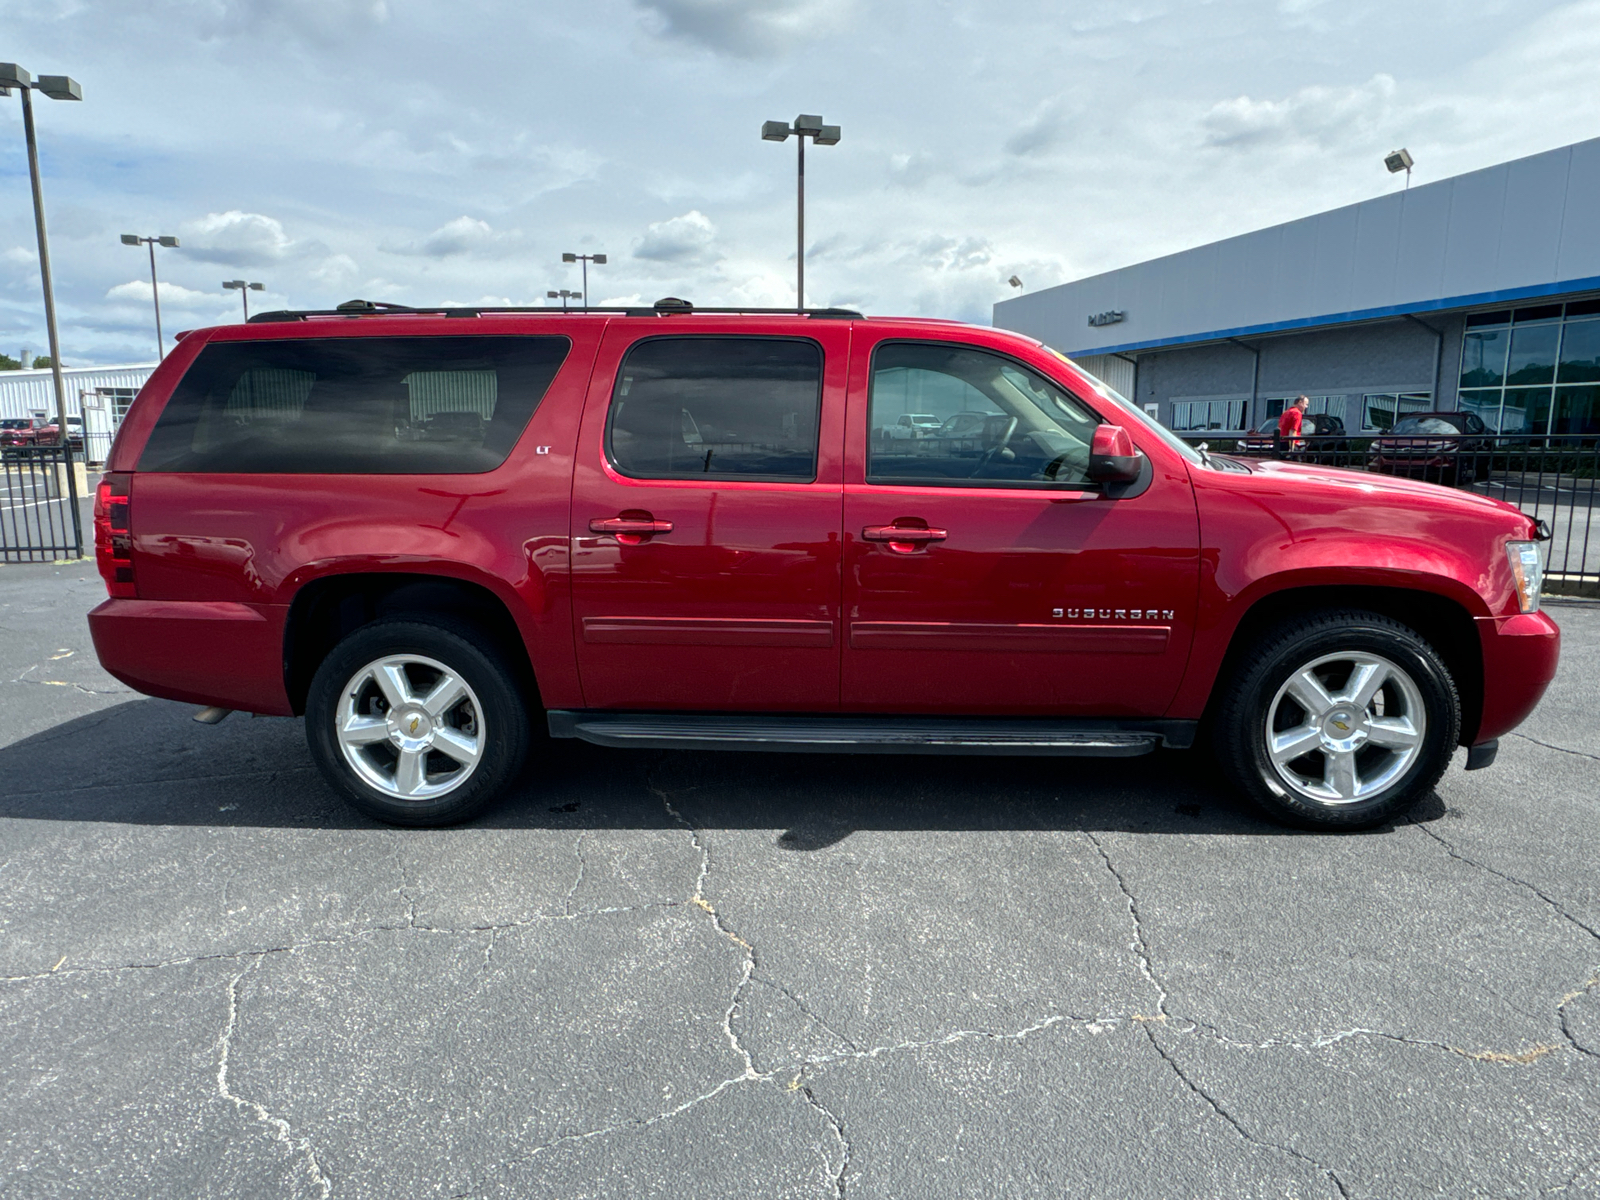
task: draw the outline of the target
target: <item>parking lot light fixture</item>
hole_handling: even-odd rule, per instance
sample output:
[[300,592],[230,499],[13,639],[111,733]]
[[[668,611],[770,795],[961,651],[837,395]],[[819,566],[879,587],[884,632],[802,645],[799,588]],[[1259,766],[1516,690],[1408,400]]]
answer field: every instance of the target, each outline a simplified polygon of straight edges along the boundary
[[805,144],[808,137],[818,145],[837,145],[841,139],[840,126],[824,124],[822,116],[802,114],[797,116],[792,127],[783,121],[767,121],[763,123],[761,135],[764,140],[782,142],[792,135],[798,139],[797,195],[797,311],[804,310],[804,242]]
[[224,289],[239,291],[243,302],[244,316],[245,323],[249,321],[248,304],[248,290],[263,291],[265,286],[259,282],[247,282],[243,280],[232,280],[221,283]]
[[1406,175],[1406,190],[1408,190],[1411,179],[1411,172],[1414,165],[1414,159],[1406,148],[1401,148],[1388,154],[1384,160],[1387,170],[1392,174],[1404,171]]
[[178,248],[179,238],[168,235],[159,235],[143,237],[135,234],[122,234],[120,240],[122,244],[132,246],[143,244],[149,245],[150,266],[158,348],[158,359],[164,359],[164,340],[162,336],[158,288],[154,250],[157,245],[167,248]]
[[[65,387],[53,293],[53,285],[31,92],[37,88],[51,99],[82,101],[81,87],[69,76],[43,76],[36,80],[16,63],[0,63],[0,96],[7,96],[15,88],[20,94],[39,255],[39,262],[60,439],[70,461],[71,449],[65,407]],[[83,550],[75,475],[69,464],[67,475],[72,517],[79,553]]]
[[575,299],[581,300],[585,297],[583,292],[562,289],[547,291],[547,298],[561,298],[563,312],[568,312],[568,301]]
[[[587,277],[587,266],[592,262],[597,265],[605,265],[607,261],[607,255],[603,253],[588,255],[569,252],[564,252],[561,260],[565,263],[582,262],[582,291],[574,295],[583,296],[588,296]],[[586,299],[583,307],[588,308],[588,303]]]

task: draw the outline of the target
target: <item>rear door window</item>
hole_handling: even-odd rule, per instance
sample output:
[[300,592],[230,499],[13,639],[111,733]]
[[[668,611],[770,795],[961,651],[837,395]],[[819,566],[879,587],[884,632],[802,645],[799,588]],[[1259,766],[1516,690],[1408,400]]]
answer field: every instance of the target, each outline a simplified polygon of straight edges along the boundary
[[205,347],[178,386],[158,420],[139,462],[140,471],[209,473],[426,474],[487,472],[505,462],[571,346],[565,337],[493,337],[471,336],[290,339],[218,343]]
[[804,339],[701,336],[645,339],[630,349],[621,366],[608,416],[605,451],[619,473],[635,479],[672,480],[726,479],[807,482],[816,479],[823,356],[820,345]]

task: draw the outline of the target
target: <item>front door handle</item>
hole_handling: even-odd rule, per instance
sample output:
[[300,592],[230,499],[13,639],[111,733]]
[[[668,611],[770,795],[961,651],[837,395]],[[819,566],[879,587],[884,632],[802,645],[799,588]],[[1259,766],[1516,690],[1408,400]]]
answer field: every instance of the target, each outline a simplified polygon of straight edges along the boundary
[[626,515],[610,518],[594,518],[589,523],[589,529],[592,533],[614,535],[621,545],[638,545],[654,535],[672,532],[674,525],[672,521],[658,520],[646,514],[641,516]]
[[891,551],[899,553],[911,553],[933,542],[945,540],[949,533],[943,529],[918,526],[892,524],[863,527],[862,536],[864,541],[886,543]]

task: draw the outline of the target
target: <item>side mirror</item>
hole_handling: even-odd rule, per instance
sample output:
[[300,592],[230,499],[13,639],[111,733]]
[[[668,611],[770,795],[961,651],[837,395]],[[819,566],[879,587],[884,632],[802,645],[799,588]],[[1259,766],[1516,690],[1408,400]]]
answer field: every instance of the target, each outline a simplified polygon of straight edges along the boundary
[[1088,475],[1091,480],[1104,483],[1132,482],[1139,477],[1143,457],[1134,446],[1126,429],[1120,425],[1100,424],[1095,428],[1091,443],[1088,467]]

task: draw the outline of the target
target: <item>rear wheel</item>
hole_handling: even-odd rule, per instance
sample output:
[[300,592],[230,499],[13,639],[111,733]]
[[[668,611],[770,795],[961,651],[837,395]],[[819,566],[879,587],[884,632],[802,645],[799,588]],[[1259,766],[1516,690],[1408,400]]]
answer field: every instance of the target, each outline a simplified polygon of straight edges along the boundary
[[1460,704],[1450,673],[1436,651],[1417,633],[1401,623],[1371,612],[1344,611],[1313,614],[1282,624],[1262,638],[1239,665],[1217,711],[1216,740],[1220,763],[1236,784],[1273,818],[1304,827],[1333,830],[1369,828],[1400,816],[1426,795],[1444,772],[1459,736]]
[[473,628],[419,620],[390,620],[363,627],[334,648],[315,673],[307,698],[306,731],[312,755],[328,781],[364,813],[384,822],[412,826],[446,825],[468,819],[494,800],[520,770],[529,743],[526,705],[501,655]]

